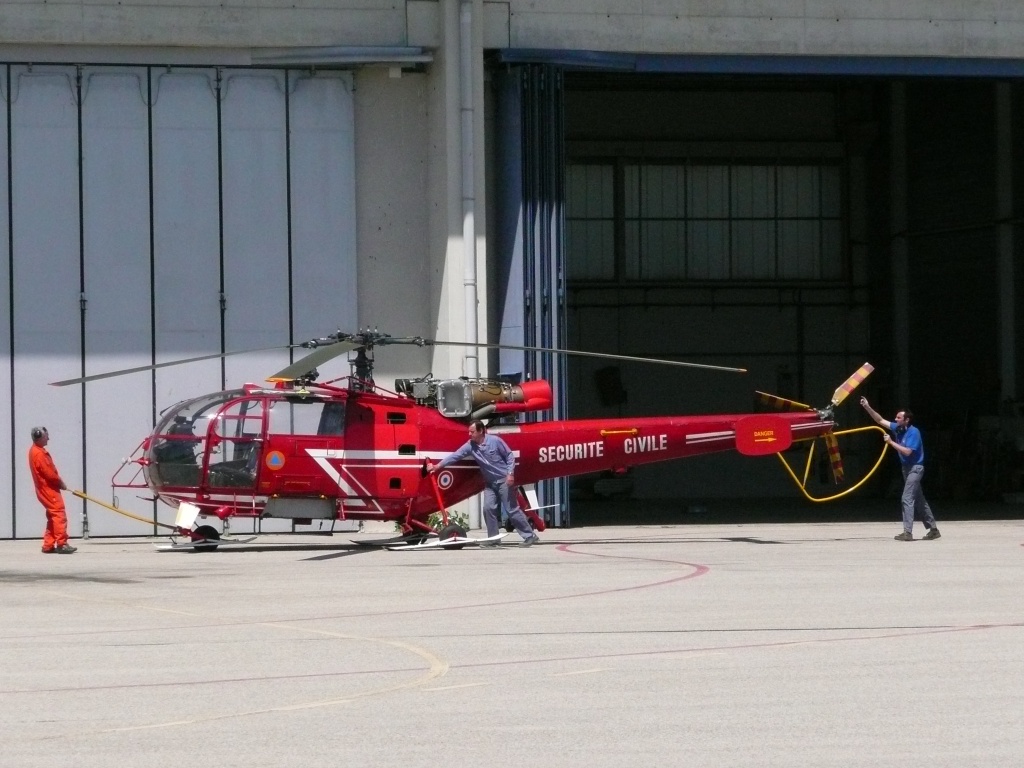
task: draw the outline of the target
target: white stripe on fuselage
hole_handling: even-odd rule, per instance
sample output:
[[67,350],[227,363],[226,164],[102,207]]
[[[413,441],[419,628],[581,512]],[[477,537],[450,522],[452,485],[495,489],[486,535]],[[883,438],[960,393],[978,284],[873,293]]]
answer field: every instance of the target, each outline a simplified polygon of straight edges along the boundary
[[686,443],[698,443],[711,442],[726,439],[730,439],[735,435],[734,431],[728,430],[724,431],[688,434],[686,437]]
[[[343,498],[365,498],[373,496],[355,477],[352,470],[357,469],[406,469],[420,467],[425,460],[440,461],[446,454],[434,454],[426,453],[406,454],[395,451],[378,451],[323,449],[306,448],[306,453],[323,469],[326,474],[338,487]],[[451,467],[462,469],[476,468],[470,460]],[[519,451],[512,451],[518,459]]]
[[[369,450],[305,449],[312,458],[321,457],[345,461],[357,461],[361,460],[379,462],[383,460],[397,460],[401,462],[411,462],[420,463],[424,460],[438,461],[448,455],[449,452],[418,452],[413,454],[401,453],[397,451]],[[521,452],[517,450],[511,450],[512,454],[518,458]]]
[[[686,435],[686,440],[687,444],[696,444],[731,439],[735,437],[735,432],[731,430],[702,433],[694,433]],[[818,431],[824,427],[828,426],[829,422],[817,421],[819,422],[800,423],[791,425],[791,429],[795,432]]]
[[[350,452],[327,449],[318,449],[306,448],[306,452],[325,472],[330,479],[336,484],[344,497],[348,498],[365,497],[370,495],[367,490],[358,483],[350,474],[348,479],[343,478],[340,471],[331,464],[329,459],[340,461],[343,468],[345,460]],[[373,457],[373,452],[357,452],[363,454],[370,454],[359,458],[369,458]],[[397,456],[397,452],[389,452],[393,456]]]

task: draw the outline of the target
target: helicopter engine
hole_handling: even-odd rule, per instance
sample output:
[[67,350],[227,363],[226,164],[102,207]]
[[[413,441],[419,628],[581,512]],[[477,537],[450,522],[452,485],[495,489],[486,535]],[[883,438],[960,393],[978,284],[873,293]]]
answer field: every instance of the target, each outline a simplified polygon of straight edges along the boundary
[[437,408],[442,415],[452,418],[482,419],[509,414],[550,409],[552,405],[552,393],[549,383],[541,379],[518,384],[494,380],[465,378],[438,380],[428,376],[420,379],[399,379],[395,381],[396,391],[412,398],[419,404]]

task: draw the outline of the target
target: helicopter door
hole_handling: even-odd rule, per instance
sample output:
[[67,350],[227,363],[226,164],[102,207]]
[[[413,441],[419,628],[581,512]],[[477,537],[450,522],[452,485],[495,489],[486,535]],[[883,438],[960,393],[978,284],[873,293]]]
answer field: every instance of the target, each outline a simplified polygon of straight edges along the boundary
[[220,411],[211,430],[207,472],[207,481],[210,488],[230,488],[255,489],[260,465],[265,407],[262,400],[253,398],[233,401]]
[[[312,399],[268,400],[268,420],[267,441],[264,448],[266,458],[260,480],[259,489],[261,493],[286,495],[290,497],[309,497],[337,496],[339,485],[334,479],[338,472],[337,466],[330,463],[343,457],[345,401]],[[310,517],[308,513],[298,517]]]

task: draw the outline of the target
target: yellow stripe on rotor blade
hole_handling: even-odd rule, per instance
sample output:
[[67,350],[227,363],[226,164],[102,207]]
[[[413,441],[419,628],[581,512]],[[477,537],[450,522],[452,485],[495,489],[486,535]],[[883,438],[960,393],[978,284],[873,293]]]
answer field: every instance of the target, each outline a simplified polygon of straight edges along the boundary
[[872,365],[866,362],[842,384],[836,389],[831,402],[833,406],[839,405],[855,389],[861,384],[874,369]]
[[833,479],[836,484],[840,484],[844,478],[844,471],[837,438],[833,433],[829,432],[824,435],[825,442],[827,447]]

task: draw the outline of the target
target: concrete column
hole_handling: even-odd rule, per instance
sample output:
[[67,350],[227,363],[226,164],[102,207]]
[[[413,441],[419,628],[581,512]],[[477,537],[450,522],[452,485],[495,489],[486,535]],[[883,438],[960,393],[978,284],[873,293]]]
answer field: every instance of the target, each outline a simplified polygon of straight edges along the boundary
[[[443,144],[445,155],[443,169],[437,169],[443,176],[444,213],[436,219],[444,222],[444,256],[441,268],[441,285],[433,292],[438,298],[436,339],[474,342],[486,339],[486,306],[480,278],[485,273],[477,246],[485,231],[480,213],[483,199],[483,136],[482,0],[442,0],[442,43],[434,63],[441,68],[434,76],[439,91],[433,95],[432,106],[443,114],[443,118],[431,121],[437,147]],[[441,377],[479,375],[478,349],[463,347],[436,347],[433,371]],[[471,528],[479,528],[481,524],[480,497],[473,497],[465,505]],[[433,188],[440,193],[442,184]]]

